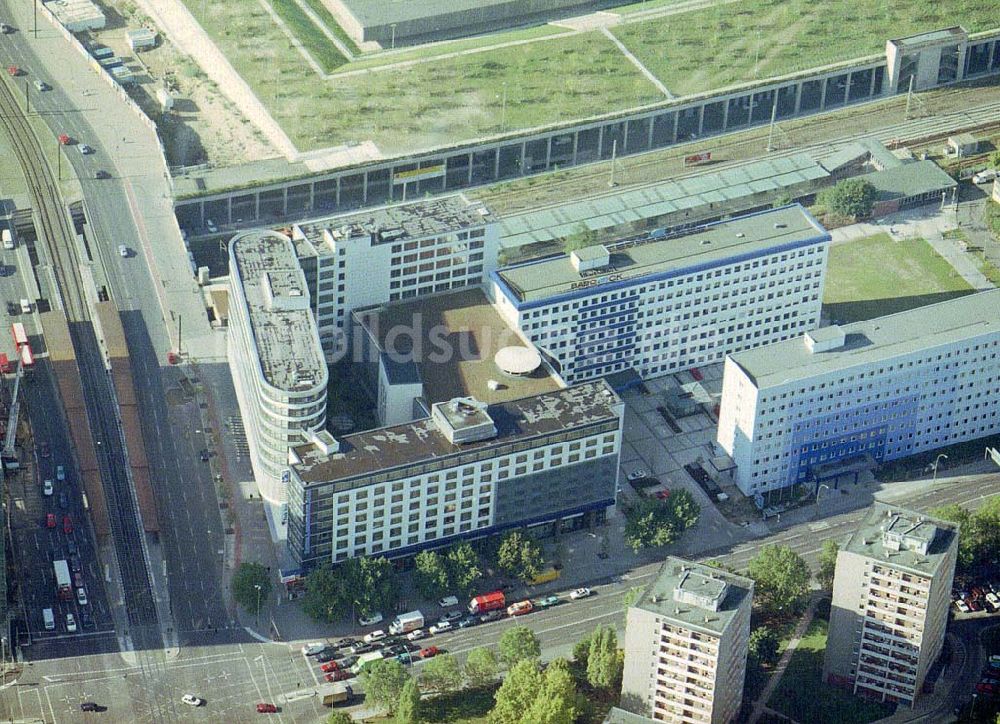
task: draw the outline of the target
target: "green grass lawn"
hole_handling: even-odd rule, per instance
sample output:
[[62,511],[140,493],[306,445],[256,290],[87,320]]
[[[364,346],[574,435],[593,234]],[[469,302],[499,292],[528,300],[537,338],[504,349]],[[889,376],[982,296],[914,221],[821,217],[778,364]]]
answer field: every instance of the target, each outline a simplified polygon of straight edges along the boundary
[[995,0],[960,0],[950,3],[931,3],[891,0],[753,0],[734,4],[726,4],[614,28],[613,32],[675,95],[685,95],[883,52],[887,39],[960,24],[970,32],[996,28],[1000,21]]
[[823,658],[826,645],[828,622],[816,616],[810,624],[805,635],[790,659],[789,664],[768,703],[770,708],[797,721],[813,724],[847,724],[871,722],[889,715],[893,710],[892,706],[864,700],[849,693],[822,683]]
[[347,63],[347,59],[302,10],[295,0],[270,0],[276,12],[326,73],[330,72]]
[[421,704],[420,716],[422,721],[430,723],[453,724],[484,724],[488,720],[486,716],[494,704],[495,687],[466,689],[452,695],[447,695],[424,699]]
[[973,290],[924,239],[894,240],[884,233],[845,243],[831,246],[823,301],[825,314],[831,319],[846,322],[865,320],[961,296]]

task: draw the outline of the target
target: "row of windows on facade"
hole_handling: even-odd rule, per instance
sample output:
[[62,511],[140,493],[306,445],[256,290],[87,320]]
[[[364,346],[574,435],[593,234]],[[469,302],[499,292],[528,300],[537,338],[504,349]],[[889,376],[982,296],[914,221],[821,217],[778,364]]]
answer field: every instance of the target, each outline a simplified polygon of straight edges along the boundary
[[[390,470],[372,471],[364,475],[347,480],[317,484],[316,499],[351,490],[367,489],[370,496],[386,495],[389,487],[380,484],[392,482],[391,491],[403,490],[408,481],[412,491],[422,490],[424,486],[438,482],[443,478],[433,473],[444,470],[443,480],[449,481],[464,480],[479,474],[479,480],[486,480],[485,475],[492,475],[495,469],[500,480],[509,477],[510,468],[523,460],[519,453],[531,452],[535,461],[550,460],[550,467],[557,467],[554,457],[572,463],[581,461],[579,453],[584,447],[595,454],[599,444],[606,450],[614,451],[619,421],[615,419],[606,422],[587,425],[576,429],[547,435],[541,440],[523,441],[487,446],[470,453],[459,453],[420,463]],[[523,463],[529,458],[525,453]]]
[[[837,379],[785,391],[773,396],[762,394],[758,402],[763,405],[778,399],[787,399],[798,400],[800,404],[812,404],[802,397],[806,392],[828,389],[851,389],[850,385],[843,387],[848,383],[860,382],[866,379],[878,378],[880,382],[893,373],[911,371],[916,367],[914,381],[925,381],[928,370],[924,365],[945,360],[956,359],[953,363],[946,362],[944,369],[952,369],[959,365],[969,366],[996,359],[996,351],[991,351],[987,354],[969,358],[969,354],[981,351],[996,350],[1000,345],[1000,337],[988,341],[947,352],[936,353],[932,350],[929,355],[907,360],[843,376]],[[863,387],[859,385],[853,389],[860,391]],[[938,372],[943,368],[939,366],[933,369]],[[900,384],[894,380],[889,384]]]
[[[696,283],[709,279],[738,274],[743,271],[750,271],[770,264],[783,262],[788,258],[787,254],[769,256],[746,263],[722,266],[712,271],[649,283],[642,288],[646,293],[657,290],[670,289],[676,286],[681,290],[676,294],[687,294],[717,287],[690,287],[692,281]],[[563,304],[525,312],[524,317],[528,319],[560,312],[568,312],[578,307],[592,304],[596,302],[604,303],[635,294],[635,288],[594,297],[590,297]],[[796,256],[800,257],[825,252],[825,246],[813,246],[798,250]],[[747,281],[759,280],[761,274],[754,274],[743,277]],[[780,271],[785,273],[799,267],[788,266]],[[808,265],[821,264],[823,260],[811,260]]]
[[[483,239],[485,236],[485,227],[431,237],[406,242],[401,244],[393,244],[391,248],[392,254],[398,254],[405,251],[411,251],[418,248],[427,248],[442,244],[447,244],[470,239]],[[468,245],[472,248],[481,248],[484,241],[473,241]]]

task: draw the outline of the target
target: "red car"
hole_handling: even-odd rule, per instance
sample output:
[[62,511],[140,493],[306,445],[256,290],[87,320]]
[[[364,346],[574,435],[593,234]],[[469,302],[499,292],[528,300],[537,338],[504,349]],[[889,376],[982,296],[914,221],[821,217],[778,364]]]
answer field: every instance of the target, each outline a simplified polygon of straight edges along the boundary
[[63,527],[64,533],[69,534],[73,532],[73,526],[71,518],[68,514],[63,517]]
[[70,136],[66,134],[61,134],[58,136],[58,140],[61,145],[69,145],[72,140]]
[[277,708],[274,704],[268,703],[258,703],[256,706],[257,713],[277,713]]
[[14,76],[20,76],[23,72],[18,66],[14,65],[10,65],[8,68],[9,75]]
[[321,672],[332,672],[338,670],[339,664],[335,661],[331,661],[321,665]]
[[435,646],[431,646],[423,649],[419,652],[419,656],[423,659],[428,659],[433,657],[439,654],[440,652],[439,648]]
[[670,497],[670,489],[665,489],[656,492],[655,497],[661,500],[664,500]]
[[46,515],[46,527],[51,529],[57,527],[57,520],[55,514],[50,513]]

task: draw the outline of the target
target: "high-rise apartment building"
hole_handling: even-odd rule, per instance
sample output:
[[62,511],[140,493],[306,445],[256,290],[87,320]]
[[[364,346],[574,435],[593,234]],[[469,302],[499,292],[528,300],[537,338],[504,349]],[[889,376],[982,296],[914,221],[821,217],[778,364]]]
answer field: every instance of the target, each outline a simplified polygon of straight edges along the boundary
[[747,662],[753,581],[725,571],[669,556],[656,579],[638,601],[628,609],[624,649],[625,657],[621,704],[626,710],[661,721],[689,724],[725,724],[733,720],[740,709]]
[[955,524],[930,518],[918,513],[876,502],[837,558],[829,632],[824,665],[824,681],[851,689],[855,694],[911,706],[921,690],[929,668],[942,652],[958,545],[958,530]]

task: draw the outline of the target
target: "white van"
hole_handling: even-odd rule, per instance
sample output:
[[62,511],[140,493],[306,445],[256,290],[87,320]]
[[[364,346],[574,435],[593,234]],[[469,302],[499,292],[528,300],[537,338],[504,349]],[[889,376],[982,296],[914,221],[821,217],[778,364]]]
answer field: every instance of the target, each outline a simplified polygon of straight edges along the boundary
[[55,630],[55,622],[53,609],[49,608],[45,608],[42,612],[43,616],[44,628],[47,630]]
[[20,308],[22,313],[27,314],[31,313],[32,307],[30,301],[27,299],[22,298],[20,301]]
[[15,243],[11,229],[5,227],[0,234],[0,239],[2,239],[2,245],[4,249],[9,250],[15,249]]
[[975,174],[972,178],[972,182],[975,184],[982,184],[997,178],[999,172],[995,169],[987,169]]

